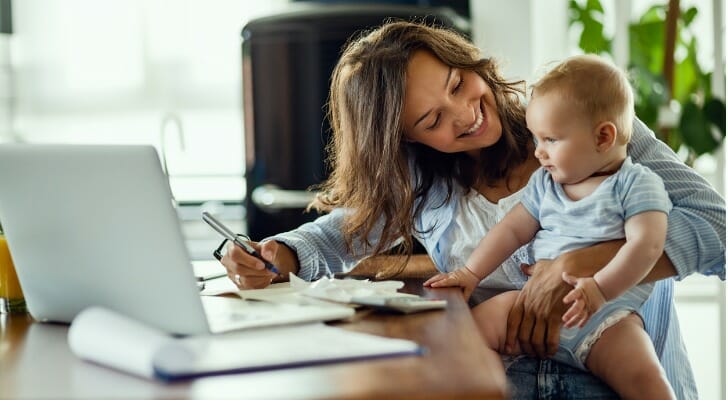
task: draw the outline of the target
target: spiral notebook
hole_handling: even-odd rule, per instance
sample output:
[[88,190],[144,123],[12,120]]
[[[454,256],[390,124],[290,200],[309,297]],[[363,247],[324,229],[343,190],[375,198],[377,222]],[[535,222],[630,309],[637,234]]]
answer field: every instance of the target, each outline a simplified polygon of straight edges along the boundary
[[81,312],[72,323],[68,335],[69,346],[74,354],[83,359],[139,376],[170,381],[215,374],[249,372],[388,357],[421,355],[425,350],[413,341],[383,337],[350,331],[318,323],[264,328],[214,335],[174,338],[159,330],[104,308],[92,307]]

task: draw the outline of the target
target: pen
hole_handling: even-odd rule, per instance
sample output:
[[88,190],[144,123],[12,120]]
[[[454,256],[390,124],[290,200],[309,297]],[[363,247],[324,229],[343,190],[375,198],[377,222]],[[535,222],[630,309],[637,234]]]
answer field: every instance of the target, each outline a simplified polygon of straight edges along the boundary
[[207,212],[202,213],[203,220],[224,237],[229,240],[249,254],[264,262],[265,268],[274,273],[279,274],[279,270],[273,264],[266,260],[251,246],[237,235]]

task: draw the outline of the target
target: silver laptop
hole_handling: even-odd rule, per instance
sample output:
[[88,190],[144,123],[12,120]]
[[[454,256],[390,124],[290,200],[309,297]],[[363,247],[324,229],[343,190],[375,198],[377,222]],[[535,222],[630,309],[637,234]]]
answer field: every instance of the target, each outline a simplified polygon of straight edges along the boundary
[[354,312],[346,307],[303,306],[248,302],[234,298],[212,298],[203,306],[180,227],[172,194],[155,149],[149,145],[48,145],[0,144],[0,222],[4,229],[30,314],[38,321],[71,322],[80,311],[91,305],[106,307],[168,332],[183,335],[221,332],[235,329],[309,321],[338,319],[350,316]]

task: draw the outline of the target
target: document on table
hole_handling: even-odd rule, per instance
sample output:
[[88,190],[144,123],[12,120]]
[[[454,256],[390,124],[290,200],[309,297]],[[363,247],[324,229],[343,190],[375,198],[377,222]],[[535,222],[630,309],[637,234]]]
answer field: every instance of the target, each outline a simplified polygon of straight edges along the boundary
[[204,296],[214,296],[224,294],[235,294],[244,299],[260,300],[279,303],[301,303],[310,302],[314,299],[338,303],[350,303],[352,298],[363,297],[383,297],[412,296],[397,291],[405,285],[402,281],[391,280],[387,281],[376,281],[364,280],[324,278],[311,282],[305,281],[291,273],[288,282],[272,284],[263,289],[255,289],[241,290],[226,276],[205,281],[205,287],[200,294]]
[[74,354],[83,359],[143,377],[173,380],[222,373],[255,371],[396,356],[421,355],[424,351],[417,343],[408,340],[388,338],[346,330],[317,323],[254,329],[223,334],[176,338],[113,311],[98,307],[92,307],[81,312],[72,323],[68,335],[69,346]]

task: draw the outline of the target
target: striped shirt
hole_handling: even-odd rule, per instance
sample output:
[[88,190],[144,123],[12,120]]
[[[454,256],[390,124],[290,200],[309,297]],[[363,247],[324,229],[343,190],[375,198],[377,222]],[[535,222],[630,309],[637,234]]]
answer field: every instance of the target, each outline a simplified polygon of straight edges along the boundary
[[[632,140],[627,150],[633,161],[649,168],[661,178],[673,204],[669,215],[665,251],[677,270],[678,280],[696,272],[725,279],[725,201],[706,180],[686,165],[639,120],[635,120]],[[303,279],[312,280],[350,270],[364,257],[371,255],[371,249],[363,248],[363,242],[355,243],[355,255],[348,252],[340,229],[345,211],[338,209],[292,231],[268,238],[284,243],[296,252],[300,266],[298,274]],[[673,301],[673,279],[666,279],[656,283],[654,291],[641,310],[645,320],[645,327],[653,342],[660,360],[679,399],[696,399],[697,392],[680,332]],[[418,232],[429,232],[418,238],[440,271],[448,271],[449,245],[444,234],[453,221],[459,198],[468,194],[468,190],[456,190],[448,202],[446,182],[436,182],[426,199],[422,214],[415,217],[415,227]],[[524,282],[516,282],[522,273],[514,270],[518,263],[504,263],[503,270],[516,286],[521,286]],[[376,243],[379,233],[374,229],[369,236],[370,243]],[[481,235],[472,235],[474,246],[481,239]]]

